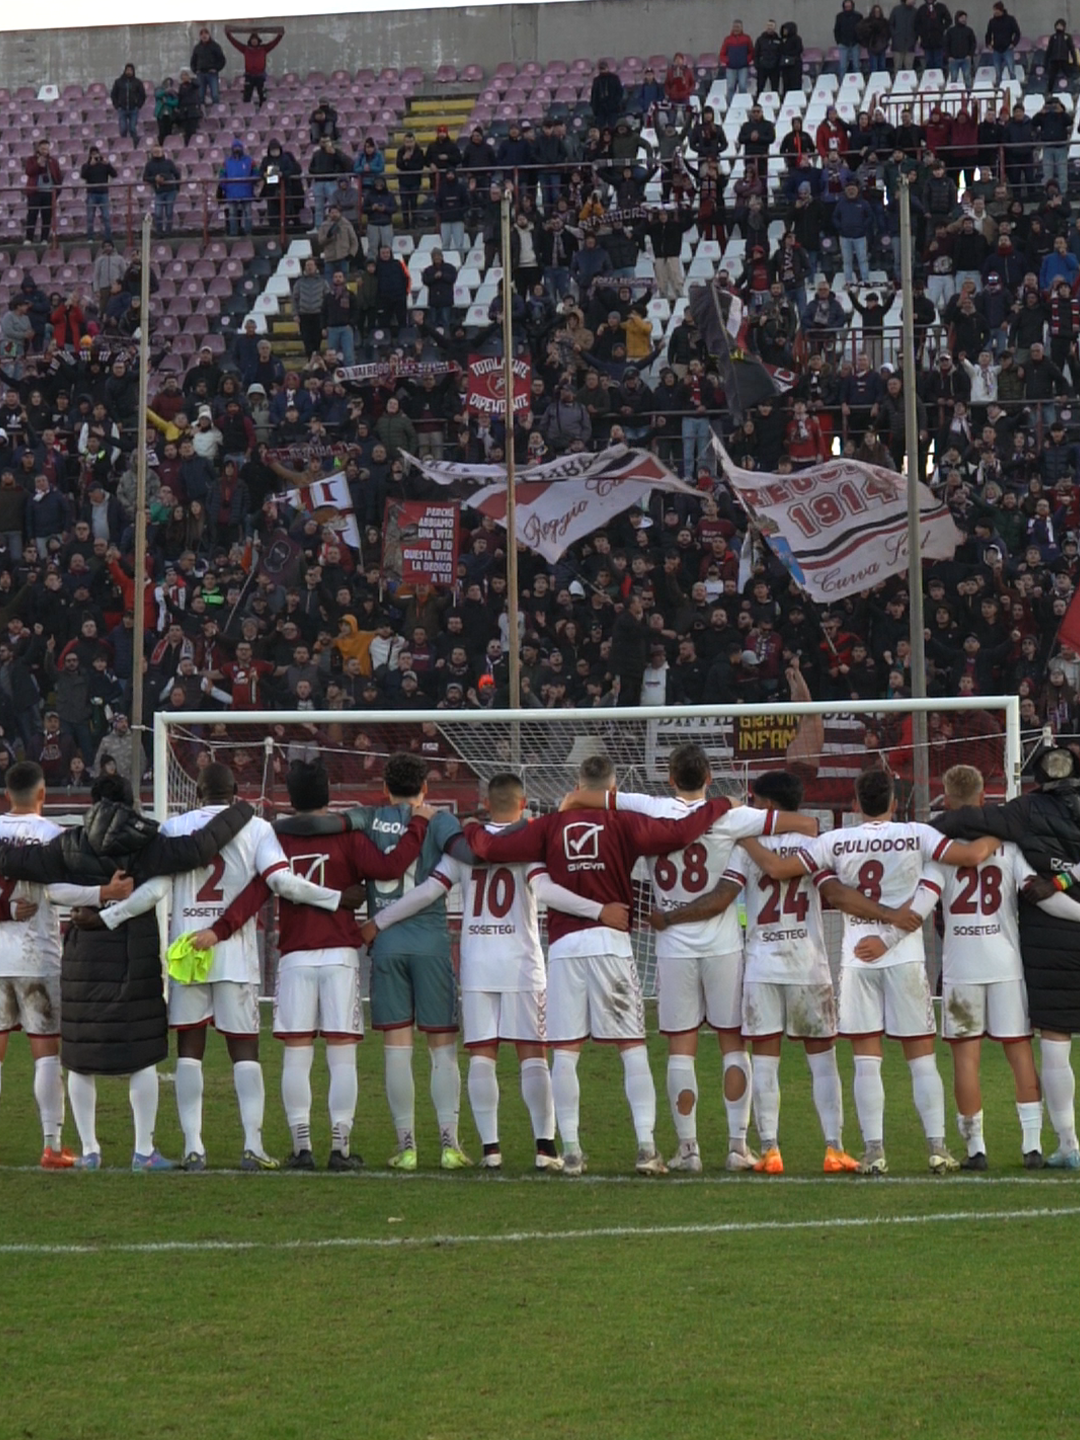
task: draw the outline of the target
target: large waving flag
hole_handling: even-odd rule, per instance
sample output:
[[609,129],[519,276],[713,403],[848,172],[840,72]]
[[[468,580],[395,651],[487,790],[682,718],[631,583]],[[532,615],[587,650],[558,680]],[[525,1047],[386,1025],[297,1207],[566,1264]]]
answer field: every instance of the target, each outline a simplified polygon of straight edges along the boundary
[[771,372],[748,346],[748,318],[738,297],[714,283],[690,287],[688,306],[708,351],[716,360],[728,410],[737,424],[741,424],[746,412],[766,400],[774,400],[781,388]]

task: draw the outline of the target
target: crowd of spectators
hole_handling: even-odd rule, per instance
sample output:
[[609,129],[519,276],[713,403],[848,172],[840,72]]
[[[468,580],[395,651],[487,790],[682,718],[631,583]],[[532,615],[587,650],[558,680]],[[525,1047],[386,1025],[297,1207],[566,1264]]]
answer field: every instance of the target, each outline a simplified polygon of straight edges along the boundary
[[[509,644],[521,643],[524,705],[542,707],[785,700],[794,692],[825,699],[903,697],[911,686],[907,582],[888,583],[827,611],[811,604],[755,536],[717,471],[714,433],[742,467],[791,471],[839,452],[898,469],[905,451],[904,378],[891,362],[900,314],[893,295],[897,186],[909,182],[917,227],[918,469],[947,501],[965,537],[954,559],[924,567],[931,694],[1019,693],[1026,723],[1075,731],[1080,659],[1054,642],[1078,574],[1080,225],[1046,119],[1022,174],[1000,166],[1000,126],[1031,123],[1015,115],[981,117],[963,154],[956,119],[830,115],[806,142],[796,124],[782,139],[786,170],[774,190],[754,168],[776,137],[763,105],[751,105],[735,139],[742,167],[733,208],[717,175],[729,139],[681,55],[648,99],[659,147],[647,152],[617,76],[601,64],[591,98],[599,121],[573,153],[565,125],[547,119],[534,137],[513,124],[499,151],[477,132],[460,148],[445,134],[410,167],[407,140],[391,197],[375,143],[362,145],[363,222],[356,226],[328,177],[310,259],[291,295],[307,358],[287,368],[251,321],[221,361],[204,349],[185,375],[155,378],[150,395],[149,565],[144,586],[133,575],[139,269],[103,241],[91,300],[44,294],[29,277],[0,325],[0,769],[20,752],[44,764],[50,784],[75,786],[104,765],[131,766],[127,718],[136,684],[144,709],[206,710],[211,728],[231,709],[452,710],[507,703]],[[497,463],[512,444],[519,467],[621,441],[652,448],[695,488],[628,513],[551,564],[523,549],[517,637],[506,612],[505,532],[468,507],[469,485],[448,491],[464,507],[455,587],[399,587],[381,564],[386,501],[448,497],[409,466],[404,454]],[[499,343],[502,301],[468,330],[454,283],[470,242],[496,258],[502,183],[515,167],[513,335],[532,372],[530,402],[511,425],[467,411],[467,358]],[[747,320],[740,340],[776,373],[775,391],[744,411],[688,309],[665,334],[654,300],[685,301],[683,240],[691,232],[724,248],[735,231],[746,241],[740,265],[719,265],[714,281],[726,315],[738,301]],[[288,500],[304,469],[343,468],[362,542],[358,552],[322,517]],[[782,27],[749,44],[736,24],[725,42],[728,82],[756,75],[758,90],[793,79]],[[431,175],[441,247],[400,256],[392,239],[421,217],[408,209],[409,181]],[[317,156],[340,154],[325,112],[312,139]],[[132,654],[133,610],[145,605],[147,654]],[[864,24],[847,0],[837,29]],[[375,367],[360,378],[334,374],[357,361]],[[645,201],[654,173],[665,188],[661,204]],[[126,71],[115,97],[137,101]],[[211,67],[196,71],[212,104]],[[1040,134],[1045,184],[1033,171]],[[129,134],[141,107],[124,104]]]

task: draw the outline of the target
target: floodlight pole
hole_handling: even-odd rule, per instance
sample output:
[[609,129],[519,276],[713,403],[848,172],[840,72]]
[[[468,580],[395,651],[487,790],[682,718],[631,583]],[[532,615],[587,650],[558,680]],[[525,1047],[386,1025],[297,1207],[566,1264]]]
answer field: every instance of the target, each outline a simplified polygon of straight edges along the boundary
[[[925,701],[927,695],[919,497],[919,440],[916,380],[918,368],[915,342],[913,280],[913,255],[909,178],[904,176],[899,183],[899,212],[903,329],[902,333],[907,475],[907,518],[909,610],[912,698]],[[929,816],[929,764],[927,718],[925,710],[917,709],[912,716],[914,817],[924,822]]]
[[514,361],[512,319],[511,221],[513,190],[508,183],[503,189],[501,214],[502,282],[505,418],[506,439],[505,450],[506,480],[507,592],[509,683],[509,709],[518,710],[521,702],[520,643],[518,632],[519,592],[516,516],[514,433]]
[[135,516],[134,602],[132,701],[131,710],[132,786],[137,804],[141,786],[144,754],[142,740],[144,687],[142,669],[145,646],[145,594],[147,539],[147,445],[146,434],[150,361],[150,257],[152,216],[148,210],[143,218],[141,233],[141,261],[142,267],[140,301],[137,458],[136,465],[137,488]]

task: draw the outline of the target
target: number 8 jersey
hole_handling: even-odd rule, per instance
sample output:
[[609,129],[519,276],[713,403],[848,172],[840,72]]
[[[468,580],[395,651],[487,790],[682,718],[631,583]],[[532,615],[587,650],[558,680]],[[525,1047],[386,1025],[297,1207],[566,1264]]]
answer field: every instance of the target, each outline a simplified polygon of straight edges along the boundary
[[[778,811],[733,805],[697,842],[666,856],[647,859],[656,907],[668,911],[689,903],[715,888],[728,866],[734,847],[741,838],[771,834]],[[672,927],[656,934],[657,957],[670,958],[741,953],[742,941],[737,910],[732,905],[722,914],[704,921]],[[681,820],[705,803],[701,800],[688,801],[676,796],[653,796],[617,792],[616,808],[641,813],[655,818]]]
[[[835,830],[802,843],[798,855],[816,886],[833,877],[886,907],[901,908],[912,900],[923,876],[924,863],[938,861],[952,842],[927,824],[869,820],[859,825]],[[888,944],[894,928],[844,914],[841,967],[858,967],[863,964],[854,955],[855,946],[864,938],[877,935]],[[921,929],[906,935],[874,963],[875,970],[925,959]],[[927,879],[925,883],[937,894],[939,887]]]

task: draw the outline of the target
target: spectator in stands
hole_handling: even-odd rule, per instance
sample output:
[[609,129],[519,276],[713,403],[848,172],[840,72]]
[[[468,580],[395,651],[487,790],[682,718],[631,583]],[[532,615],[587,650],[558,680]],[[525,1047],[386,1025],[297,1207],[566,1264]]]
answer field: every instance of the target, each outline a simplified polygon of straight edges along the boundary
[[272,138],[268,142],[266,154],[260,162],[258,169],[261,198],[266,202],[268,224],[273,225],[283,221],[287,230],[298,230],[302,228],[301,214],[305,199],[301,167],[295,156],[289,151],[284,150],[279,140]]
[[856,32],[859,43],[867,49],[870,73],[884,73],[887,69],[887,54],[892,38],[891,28],[880,4],[873,4],[865,18],[859,22]]
[[469,205],[469,194],[466,186],[457,175],[456,168],[452,165],[441,172],[436,193],[436,208],[440,231],[440,237],[443,248],[462,255],[466,249],[465,218]]
[[156,233],[160,236],[172,235],[174,206],[181,182],[181,174],[175,162],[165,155],[161,142],[152,145],[150,157],[143,169],[142,180],[151,187],[154,198],[154,223]]
[[86,187],[87,223],[87,235],[93,241],[95,230],[95,215],[100,213],[103,239],[111,243],[112,237],[108,182],[118,178],[118,173],[113,165],[105,159],[97,146],[90,146],[87,162],[80,168],[80,176]]
[[863,17],[856,9],[854,0],[842,0],[842,8],[835,18],[833,29],[833,37],[838,49],[838,72],[841,79],[848,73],[860,74],[860,41],[857,28]]
[[954,22],[945,32],[944,48],[945,58],[948,64],[948,79],[952,82],[962,78],[966,86],[970,89],[973,79],[973,64],[978,53],[978,43],[976,34],[968,23],[967,12],[961,10],[956,12]]
[[285,32],[283,26],[264,27],[262,33],[252,31],[244,41],[238,38],[238,29],[234,26],[226,26],[225,35],[230,44],[242,54],[244,59],[244,74],[243,97],[244,103],[250,103],[253,95],[258,94],[257,108],[261,109],[264,102],[268,55],[282,40]]
[[234,137],[229,153],[224,160],[219,171],[220,189],[225,206],[228,235],[249,234],[252,227],[252,209],[255,187],[255,168],[253,159],[245,150],[242,140]]
[[1060,87],[1065,88],[1080,66],[1075,45],[1068,32],[1066,22],[1059,18],[1055,23],[1054,31],[1047,40],[1045,55],[1046,65],[1045,81],[1047,94],[1051,95]]
[[405,229],[410,231],[415,226],[419,195],[426,166],[423,154],[416,143],[415,136],[411,131],[407,131],[396,155],[396,167],[399,197],[402,213],[402,222]]
[[598,62],[597,73],[592,82],[590,93],[590,107],[596,123],[601,127],[613,127],[622,114],[624,107],[624,88],[617,74],[610,70],[607,60],[602,59]]
[[329,205],[335,201],[340,201],[340,177],[350,175],[351,168],[346,157],[329,135],[323,135],[309,162],[309,175],[312,181],[311,192],[314,223],[316,229],[322,225]]
[[996,83],[1000,86],[1006,69],[1014,80],[1017,74],[1014,49],[1021,37],[1019,28],[1014,17],[1007,12],[1003,0],[995,0],[986,32],[985,43],[990,48],[996,76]]
[[328,99],[320,98],[309,119],[309,133],[312,145],[318,145],[325,137],[337,143],[340,138],[337,111]]
[[896,72],[914,69],[915,57],[914,53],[918,35],[917,29],[918,11],[913,0],[900,0],[890,12],[889,19],[892,52]]
[[1066,194],[1069,188],[1068,171],[1069,144],[1071,132],[1071,117],[1067,115],[1059,97],[1049,90],[1045,106],[1031,120],[1031,132],[1042,147],[1042,165],[1044,185],[1055,182],[1061,194]]
[[457,268],[444,260],[442,249],[435,248],[431,253],[431,263],[421,273],[422,282],[428,291],[428,307],[431,324],[449,335],[451,327],[451,310],[454,304],[455,285],[458,274]]
[[62,185],[63,176],[59,161],[52,155],[50,142],[45,138],[37,142],[32,153],[25,162],[27,202],[26,238],[31,244],[39,227],[42,243],[48,243],[52,235],[55,198]]
[[801,96],[803,92],[803,58],[804,46],[795,21],[785,21],[780,28],[780,94],[783,99],[792,91]]
[[374,257],[383,245],[393,247],[393,219],[395,208],[394,199],[388,188],[385,177],[376,177],[371,189],[364,198],[363,206],[366,223],[366,249],[369,256]]
[[166,76],[154,92],[155,104],[154,112],[159,143],[163,143],[172,132],[177,119],[178,99],[175,82],[172,77]]
[[211,103],[218,104],[220,99],[220,86],[219,77],[226,64],[224,52],[207,27],[202,27],[191,55],[190,66],[197,80],[200,105],[206,105],[208,94]]
[[377,295],[378,311],[381,322],[392,326],[395,332],[406,324],[409,287],[409,277],[403,262],[395,258],[390,246],[381,246],[375,263],[374,272]]
[[360,255],[360,242],[352,223],[343,215],[339,204],[330,204],[325,222],[319,228],[316,235],[318,249],[324,264],[324,272],[327,280],[332,280],[335,273],[340,270],[347,276],[352,262]]
[[696,89],[696,82],[693,69],[682,52],[677,52],[667,70],[664,83],[665,96],[669,115],[673,117],[676,124],[685,125],[687,109]]
[[1031,196],[1036,186],[1036,175],[1034,161],[1035,132],[1032,119],[1027,116],[1023,103],[1018,103],[1013,106],[1011,117],[1004,127],[1002,141],[1005,147],[1005,162],[1007,178],[1015,196],[1020,199]]
[[338,354],[343,365],[350,366],[355,365],[355,328],[359,322],[359,306],[356,295],[348,289],[346,271],[338,267],[332,274],[330,285],[325,297],[323,319],[328,348]]
[[726,97],[729,105],[734,93],[749,93],[749,82],[750,66],[754,52],[753,42],[744,31],[741,20],[733,20],[731,31],[722,44],[718,58],[718,66],[726,71],[725,79]]
[[202,103],[200,85],[189,70],[182,69],[180,75],[175,112],[175,120],[181,128],[185,145],[189,145],[199,127],[202,117]]
[[754,44],[754,61],[757,86],[756,94],[760,97],[767,88],[779,93],[780,83],[781,47],[775,19],[766,20],[765,28]]
[[373,137],[368,136],[357,150],[352,173],[358,177],[362,198],[365,199],[373,188],[376,179],[385,175],[385,156]]
[[322,338],[324,305],[329,288],[326,280],[319,274],[317,262],[310,256],[304,263],[303,272],[294,283],[292,290],[293,311],[297,318],[305,353],[308,358],[319,353]]
[[133,146],[138,145],[138,114],[146,103],[147,95],[143,81],[137,77],[134,64],[130,62],[125,66],[121,75],[114,81],[110,95],[111,102],[118,115],[120,137],[130,136]]
[[923,0],[916,13],[916,36],[922,46],[924,70],[945,70],[945,36],[950,23],[949,11],[940,0]]
[[565,142],[556,132],[554,120],[549,116],[543,120],[540,135],[535,142],[534,151],[536,164],[549,168],[541,169],[539,178],[545,214],[550,215],[555,209],[562,189],[563,169],[569,157]]
[[456,142],[450,139],[448,127],[444,124],[437,125],[435,138],[428,147],[425,156],[426,165],[432,172],[432,188],[438,197],[443,175],[450,170],[456,171],[461,163],[461,152]]

